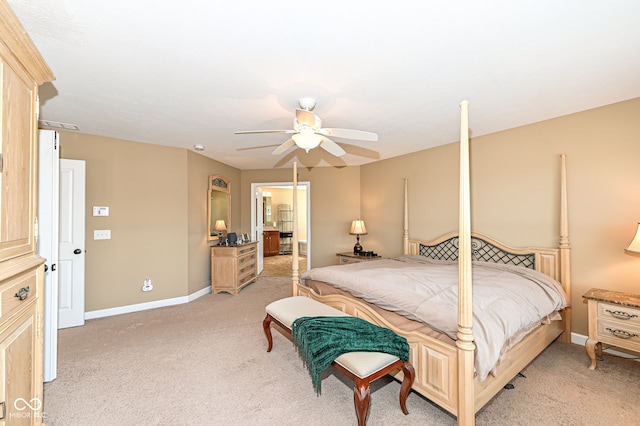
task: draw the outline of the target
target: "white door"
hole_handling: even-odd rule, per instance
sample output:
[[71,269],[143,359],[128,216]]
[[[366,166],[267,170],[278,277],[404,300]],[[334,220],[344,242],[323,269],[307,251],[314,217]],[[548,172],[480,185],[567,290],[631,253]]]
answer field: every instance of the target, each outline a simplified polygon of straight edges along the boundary
[[263,204],[263,191],[261,187],[257,187],[255,191],[255,220],[254,224],[255,234],[255,239],[258,243],[258,275],[263,271],[263,258],[264,254],[263,233],[264,229]]
[[85,275],[85,161],[78,160],[60,159],[60,199],[59,254],[58,272],[59,276],[59,328],[64,328],[84,325],[85,306],[84,302],[85,285],[84,281]]
[[38,197],[38,254],[46,259],[44,277],[44,325],[43,378],[44,382],[49,382],[55,379],[57,375],[58,304],[58,233],[59,167],[59,155],[58,134],[50,130],[39,130],[39,153],[38,162],[39,166]]

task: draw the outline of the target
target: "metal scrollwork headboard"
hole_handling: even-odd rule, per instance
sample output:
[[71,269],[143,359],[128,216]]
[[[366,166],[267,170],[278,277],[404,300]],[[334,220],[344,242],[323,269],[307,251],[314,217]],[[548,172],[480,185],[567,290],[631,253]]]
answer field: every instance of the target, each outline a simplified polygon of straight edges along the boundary
[[[472,257],[473,260],[503,264],[507,264],[534,269],[535,269],[535,253],[519,254],[510,253],[497,246],[478,237],[471,237]],[[457,261],[459,249],[459,237],[455,236],[432,246],[419,243],[419,255],[438,260],[448,260]]]

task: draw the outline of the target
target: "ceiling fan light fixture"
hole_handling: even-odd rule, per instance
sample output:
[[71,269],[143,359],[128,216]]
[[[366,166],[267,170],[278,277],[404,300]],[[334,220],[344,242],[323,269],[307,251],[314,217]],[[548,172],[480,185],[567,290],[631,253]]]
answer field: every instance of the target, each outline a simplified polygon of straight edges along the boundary
[[306,152],[319,146],[332,155],[339,157],[346,154],[346,151],[330,138],[334,137],[370,141],[378,141],[378,136],[374,133],[351,129],[331,128],[323,128],[321,118],[311,112],[315,107],[315,99],[311,98],[300,98],[299,101],[300,108],[295,109],[295,115],[293,119],[293,129],[289,130],[269,130],[237,131],[236,134],[260,133],[283,133],[292,135],[290,139],[286,140],[273,151],[271,155],[279,155],[290,149],[294,145],[305,150]]
[[316,148],[320,143],[322,139],[322,136],[311,133],[297,133],[292,136],[292,138],[298,147],[304,149],[307,153],[311,149]]

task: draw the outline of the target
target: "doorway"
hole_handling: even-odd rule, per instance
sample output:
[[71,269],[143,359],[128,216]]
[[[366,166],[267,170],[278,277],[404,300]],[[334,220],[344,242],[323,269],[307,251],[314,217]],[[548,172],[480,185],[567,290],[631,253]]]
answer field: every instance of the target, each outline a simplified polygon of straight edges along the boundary
[[[251,216],[251,231],[260,247],[264,245],[263,236],[264,231],[276,232],[279,238],[277,256],[263,257],[264,253],[260,249],[259,274],[263,272],[265,259],[271,264],[278,263],[280,256],[291,256],[293,249],[292,245],[293,221],[292,211],[293,203],[293,182],[260,182],[251,184],[252,197]],[[298,251],[303,259],[300,271],[310,269],[311,242],[310,221],[310,182],[298,182],[298,232],[299,242]]]

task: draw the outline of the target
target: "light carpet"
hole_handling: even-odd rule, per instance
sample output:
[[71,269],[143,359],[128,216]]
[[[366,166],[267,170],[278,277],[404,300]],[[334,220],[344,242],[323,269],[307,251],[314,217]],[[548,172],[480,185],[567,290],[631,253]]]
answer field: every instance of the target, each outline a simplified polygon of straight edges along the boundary
[[[92,320],[82,327],[60,330],[58,379],[45,385],[44,413],[46,424],[53,426],[121,425],[356,425],[351,383],[330,369],[324,376],[321,396],[316,396],[308,373],[290,341],[274,330],[274,350],[268,354],[262,324],[266,304],[291,294],[290,278],[260,277],[257,283],[251,284],[235,296],[224,293],[207,295],[187,304]],[[589,361],[583,347],[556,342],[523,371],[527,378],[514,378],[514,389],[501,391],[477,416],[477,425],[639,425],[640,363],[606,355],[595,371],[588,370]],[[389,377],[374,381],[368,425],[456,425],[456,419],[413,391],[407,399],[408,417],[402,414],[398,402],[400,384]]]
[[[264,277],[272,277],[276,276],[283,277],[292,277],[292,267],[293,259],[292,255],[278,255],[276,256],[271,256],[263,257],[263,270],[260,275]],[[307,268],[307,259],[304,255],[299,258],[299,263],[298,270],[300,276]]]

